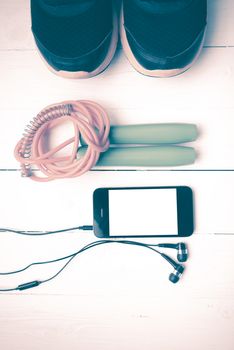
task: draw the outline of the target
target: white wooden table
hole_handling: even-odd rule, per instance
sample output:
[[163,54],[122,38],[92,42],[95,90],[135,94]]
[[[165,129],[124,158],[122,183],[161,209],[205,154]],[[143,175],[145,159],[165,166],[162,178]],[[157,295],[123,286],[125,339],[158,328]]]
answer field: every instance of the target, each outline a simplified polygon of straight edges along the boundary
[[[53,75],[46,68],[36,52],[30,29],[29,0],[0,0],[0,63],[1,71],[0,94],[1,101],[0,156],[0,227],[14,227],[19,229],[48,230],[92,223],[92,193],[95,188],[105,186],[187,185],[193,188],[195,195],[195,211],[196,227],[194,236],[186,240],[189,246],[190,256],[184,276],[179,284],[173,286],[168,280],[171,268],[157,256],[137,247],[103,246],[90,251],[77,258],[61,276],[49,284],[21,293],[0,294],[0,349],[7,350],[75,349],[90,350],[124,349],[129,350],[152,349],[169,350],[234,350],[234,217],[233,213],[234,203],[234,96],[234,2],[230,0],[209,0],[209,25],[204,49],[198,62],[191,70],[181,76],[170,79],[152,79],[140,75],[133,70],[119,47],[115,58],[108,70],[98,77],[86,81],[66,80]],[[113,124],[122,124],[156,122],[192,122],[198,124],[200,132],[199,140],[193,144],[199,155],[197,162],[191,166],[176,168],[161,168],[154,171],[116,172],[93,171],[78,179],[59,181],[46,184],[40,184],[21,178],[18,165],[13,156],[13,149],[27,123],[43,108],[49,104],[69,99],[84,99],[96,100],[107,109]],[[92,233],[73,232],[50,237],[30,238],[0,233],[0,270],[4,271],[18,268],[33,261],[55,258],[72,252],[95,239]],[[16,277],[0,277],[0,287],[9,287],[27,281],[49,277],[62,265],[36,267]]]

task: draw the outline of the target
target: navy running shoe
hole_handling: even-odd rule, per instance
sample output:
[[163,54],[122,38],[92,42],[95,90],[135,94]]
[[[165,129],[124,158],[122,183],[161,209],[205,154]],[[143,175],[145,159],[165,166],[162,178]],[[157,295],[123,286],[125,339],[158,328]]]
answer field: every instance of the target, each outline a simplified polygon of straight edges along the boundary
[[122,5],[120,29],[122,45],[126,55],[134,68],[142,74],[157,77],[171,77],[182,73],[191,67],[198,57],[203,46],[207,20],[207,0],[123,0]]
[[118,22],[116,12],[112,0],[31,0],[32,29],[36,44],[42,57],[51,71],[61,76],[71,78],[88,78],[96,75],[100,73],[108,66],[112,59],[116,49],[118,38]]

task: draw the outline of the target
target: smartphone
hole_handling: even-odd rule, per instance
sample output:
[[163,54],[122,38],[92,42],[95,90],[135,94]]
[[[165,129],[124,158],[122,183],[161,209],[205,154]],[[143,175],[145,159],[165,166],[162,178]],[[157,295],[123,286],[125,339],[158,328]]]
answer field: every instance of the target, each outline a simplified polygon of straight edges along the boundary
[[193,194],[191,188],[184,186],[176,187],[142,187],[120,188],[99,188],[94,191],[93,196],[93,222],[94,232],[97,237],[102,238],[135,237],[186,237],[191,235],[194,231],[193,206]]

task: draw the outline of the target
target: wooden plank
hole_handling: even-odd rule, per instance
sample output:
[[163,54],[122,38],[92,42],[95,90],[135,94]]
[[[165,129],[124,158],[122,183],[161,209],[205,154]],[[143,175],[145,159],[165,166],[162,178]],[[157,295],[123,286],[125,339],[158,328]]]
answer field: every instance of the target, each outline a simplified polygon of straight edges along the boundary
[[[106,73],[90,80],[82,81],[65,80],[51,74],[44,66],[37,54],[33,52],[2,52],[0,59],[0,64],[3,68],[2,75],[2,81],[4,81],[0,111],[4,123],[0,131],[0,137],[2,144],[0,151],[0,168],[16,168],[17,164],[14,159],[13,152],[16,142],[21,136],[26,125],[41,109],[52,103],[59,102],[69,99],[90,99],[98,102],[106,108],[110,116],[112,124],[124,124],[166,122],[186,122],[197,123],[200,131],[199,140],[194,144],[199,154],[198,162],[187,169],[234,169],[234,158],[232,150],[234,146],[234,141],[232,133],[234,104],[232,94],[234,87],[234,49],[205,49],[200,61],[190,72],[175,78],[167,80],[150,79],[136,73],[130,66],[124,57],[116,57],[115,63],[108,69]],[[22,85],[24,81],[28,82]]]
[[[199,235],[190,238],[190,259],[187,263],[187,269],[182,280],[175,286],[166,281],[171,269],[154,255],[139,248],[102,247],[99,251],[87,253],[75,263],[59,278],[50,284],[20,295],[1,295],[0,302],[1,306],[0,321],[1,347],[7,350],[52,348],[63,349],[68,346],[72,350],[80,347],[85,350],[94,347],[98,349],[139,349],[146,345],[150,350],[156,347],[162,349],[185,350],[189,347],[193,350],[203,348],[215,350],[222,348],[232,350],[233,344],[234,298],[233,300],[234,282],[231,267],[233,263],[234,237]],[[43,275],[34,271],[34,278]],[[51,268],[47,267],[43,274],[48,274]],[[9,281],[4,281],[4,285],[9,285]],[[25,275],[23,281],[27,280]]]
[[[88,350],[111,349],[136,350],[144,348],[166,350],[204,349],[211,350],[233,350],[234,293],[233,264],[234,233],[233,204],[234,199],[233,172],[158,171],[154,172],[92,172],[78,179],[42,184],[33,183],[28,179],[21,179],[19,172],[0,172],[1,214],[0,226],[8,226],[23,229],[52,229],[75,226],[92,221],[92,192],[96,187],[111,186],[190,185],[195,193],[196,234],[185,240],[189,246],[190,257],[183,277],[178,285],[171,285],[167,278],[173,270],[155,254],[136,247],[104,246],[92,250],[77,258],[61,276],[49,284],[18,295],[0,295],[0,347],[5,350],[77,349]],[[197,122],[200,132],[200,139],[194,145],[200,154],[196,165],[183,170],[222,169],[233,169],[233,89],[234,53],[233,24],[234,8],[232,0],[209,0],[209,25],[204,50],[197,64],[187,73],[177,78],[164,80],[152,79],[141,76],[132,69],[120,49],[108,70],[100,76],[88,81],[71,81],[58,78],[47,71],[36,52],[30,29],[29,0],[9,0],[0,2],[0,22],[1,106],[2,126],[0,130],[0,168],[5,169],[18,167],[13,158],[13,149],[26,124],[46,105],[69,98],[74,99],[87,98],[96,100],[106,108],[113,124],[157,122]],[[41,238],[32,238],[0,233],[0,271],[7,271],[18,268],[36,260],[40,261],[61,256],[74,251],[95,239],[92,233],[73,232],[66,234]],[[0,277],[0,287],[14,286],[20,283],[50,277],[61,265],[32,268],[20,276]],[[172,257],[176,258],[176,251],[167,251]]]
[[0,1],[0,20],[1,24],[0,31],[0,50],[30,50],[34,49],[34,45],[33,38],[31,34],[30,0],[9,0],[5,1]]
[[232,0],[208,0],[208,22],[207,35],[205,43],[205,46],[234,46],[234,36],[233,38],[234,25],[233,21],[234,15],[234,8]]
[[[82,298],[108,298],[117,294],[122,298],[127,297],[162,298],[162,303],[166,304],[167,300],[173,297],[176,300],[188,298],[233,299],[234,287],[234,281],[232,272],[234,240],[233,236],[223,235],[209,235],[204,233],[203,235],[194,235],[185,240],[188,246],[189,254],[188,262],[184,263],[185,269],[180,281],[175,285],[168,280],[169,276],[173,271],[173,267],[156,254],[142,247],[124,246],[115,243],[93,248],[76,257],[66,270],[55,279],[36,288],[24,292],[6,293],[14,300],[14,294],[21,295],[57,295],[76,296]],[[55,237],[33,238],[1,235],[1,253],[0,260],[1,272],[15,271],[33,262],[50,260],[65,256],[78,250],[95,240],[88,234],[85,238],[83,232],[83,237],[79,234],[59,235]],[[20,284],[36,280],[44,280],[54,275],[65,264],[61,262],[42,266],[35,266],[18,275],[0,276],[0,289],[13,288]],[[178,242],[178,239],[153,239],[138,240],[145,243]],[[170,249],[162,250],[176,261],[176,252]],[[0,317],[4,317],[2,311]]]
[[63,180],[47,183],[38,183],[26,178],[21,178],[19,173],[3,172],[0,173],[1,205],[1,227],[14,227],[20,229],[35,229],[52,230],[58,228],[71,227],[88,224],[92,224],[92,195],[94,190],[99,187],[164,186],[172,186],[185,185],[189,186],[193,189],[195,206],[196,228],[195,232],[200,234],[207,233],[218,233],[234,234],[234,219],[232,214],[234,205],[234,195],[233,172],[140,172],[92,172],[76,179]]
[[183,350],[187,349],[189,343],[190,350],[197,350],[204,347],[209,350],[217,350],[221,348],[228,350],[233,350],[233,333],[232,329],[233,317],[233,299],[223,300],[201,298],[199,300],[191,298],[180,298],[175,301],[173,295],[164,303],[156,296],[150,299],[132,297],[126,298],[121,298],[116,293],[107,300],[103,298],[90,300],[80,297],[69,297],[45,296],[38,298],[28,296],[17,299],[12,298],[4,299],[4,309],[9,316],[1,322],[1,343],[5,350],[18,350],[23,348],[27,350],[35,350],[51,348],[62,350],[68,347],[72,350],[79,348],[86,350],[93,348],[100,350],[114,349],[139,350],[145,347],[149,349],[158,348],[162,349]]

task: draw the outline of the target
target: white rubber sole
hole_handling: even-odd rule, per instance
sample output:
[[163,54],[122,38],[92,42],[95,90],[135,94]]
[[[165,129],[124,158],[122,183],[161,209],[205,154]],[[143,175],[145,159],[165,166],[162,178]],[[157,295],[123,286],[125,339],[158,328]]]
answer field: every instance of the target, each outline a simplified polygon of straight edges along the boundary
[[56,70],[48,64],[48,63],[42,55],[38,49],[38,51],[40,56],[47,67],[51,72],[59,76],[64,78],[75,79],[86,79],[91,78],[99,74],[105,70],[108,66],[113,58],[116,51],[118,40],[118,19],[116,10],[114,8],[113,13],[113,29],[111,41],[109,49],[107,54],[104,60],[99,67],[97,67],[94,71],[90,72],[82,71],[72,72],[60,70]]
[[176,76],[183,73],[189,69],[196,61],[200,55],[201,51],[203,47],[205,36],[205,32],[203,38],[203,39],[200,46],[198,51],[195,57],[191,63],[184,67],[179,69],[163,70],[149,70],[143,67],[136,59],[129,45],[124,25],[124,21],[123,6],[122,7],[120,17],[120,33],[121,41],[124,52],[130,63],[138,72],[144,75],[154,77],[162,78],[166,78]]

